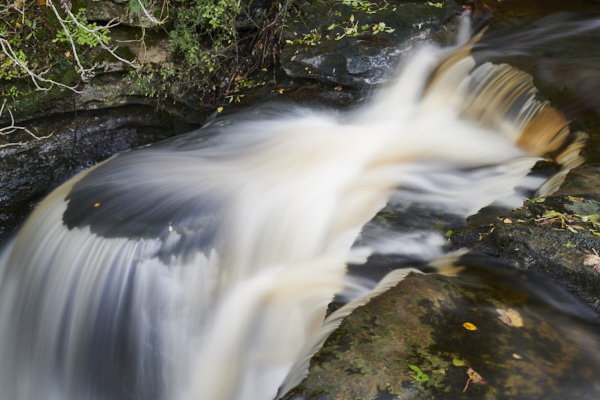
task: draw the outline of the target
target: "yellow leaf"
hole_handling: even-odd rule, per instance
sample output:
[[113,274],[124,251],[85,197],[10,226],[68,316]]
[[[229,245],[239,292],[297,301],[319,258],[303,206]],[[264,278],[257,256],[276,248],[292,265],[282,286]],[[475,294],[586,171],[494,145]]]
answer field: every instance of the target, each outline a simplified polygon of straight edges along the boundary
[[475,325],[469,322],[467,322],[463,324],[463,326],[465,329],[473,331],[478,329]]

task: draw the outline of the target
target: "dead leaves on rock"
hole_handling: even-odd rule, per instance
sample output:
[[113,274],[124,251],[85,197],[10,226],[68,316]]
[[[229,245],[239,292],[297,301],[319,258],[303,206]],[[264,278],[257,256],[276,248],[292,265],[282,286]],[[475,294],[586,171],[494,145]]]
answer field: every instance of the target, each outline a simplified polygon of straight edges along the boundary
[[483,385],[487,384],[487,383],[480,374],[476,372],[473,368],[469,368],[467,371],[468,379],[464,388],[463,391],[464,392],[467,390],[470,382],[473,382],[474,384]]
[[519,312],[511,308],[507,310],[501,309],[495,309],[499,314],[499,319],[504,323],[509,326],[518,328],[523,327],[523,320]]
[[589,223],[592,225],[592,229],[588,229],[595,235],[600,235],[599,227],[600,229],[600,214],[583,215],[562,213],[554,210],[544,212],[540,218],[535,219],[537,226],[549,226],[559,222],[562,229],[566,229],[576,234],[579,231],[586,231],[585,227],[580,225],[576,225],[576,223]]
[[596,251],[595,249],[591,249],[594,251],[594,254],[586,254],[584,255],[583,264],[585,266],[593,266],[595,270],[599,275],[600,273],[600,257]]

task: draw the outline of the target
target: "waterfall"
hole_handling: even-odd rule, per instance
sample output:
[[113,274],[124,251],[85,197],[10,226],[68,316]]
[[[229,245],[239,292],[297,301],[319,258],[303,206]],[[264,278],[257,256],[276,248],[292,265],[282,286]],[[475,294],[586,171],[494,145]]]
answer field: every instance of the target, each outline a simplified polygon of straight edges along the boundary
[[[347,262],[362,263],[374,248],[352,247],[362,227],[394,196],[410,195],[417,201],[443,204],[452,212],[468,214],[495,200],[522,200],[514,190],[516,186],[538,187],[541,182],[525,176],[542,154],[559,148],[568,133],[564,117],[547,103],[539,100],[530,76],[506,64],[474,63],[468,44],[456,49],[423,48],[406,60],[397,76],[365,105],[348,112],[313,110],[285,104],[271,104],[235,117],[217,118],[203,129],[114,157],[65,183],[44,200],[3,252],[0,261],[0,383],[3,398],[20,400],[233,399],[271,400],[294,365],[319,335],[329,301],[344,288],[356,297],[367,293],[370,284],[345,277]],[[421,250],[423,260],[438,256],[442,241]]]

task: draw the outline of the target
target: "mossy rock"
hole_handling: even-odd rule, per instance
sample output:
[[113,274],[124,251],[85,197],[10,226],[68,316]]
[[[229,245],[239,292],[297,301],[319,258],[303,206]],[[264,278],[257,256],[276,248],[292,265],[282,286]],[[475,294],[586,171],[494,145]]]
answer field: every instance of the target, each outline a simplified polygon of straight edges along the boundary
[[597,325],[571,317],[542,303],[519,284],[524,278],[519,274],[514,275],[495,272],[484,268],[458,278],[435,275],[410,275],[395,287],[353,312],[327,340],[323,347],[312,359],[308,375],[302,383],[286,395],[283,399],[455,399],[459,398],[492,399],[527,398],[532,399],[592,399],[600,396],[600,383],[595,378],[600,371]]

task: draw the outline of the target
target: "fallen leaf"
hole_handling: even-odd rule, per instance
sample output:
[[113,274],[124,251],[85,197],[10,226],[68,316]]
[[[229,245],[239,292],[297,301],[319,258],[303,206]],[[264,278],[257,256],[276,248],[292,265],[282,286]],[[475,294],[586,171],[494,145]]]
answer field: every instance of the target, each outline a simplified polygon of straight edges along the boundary
[[533,198],[526,202],[528,203],[543,203],[545,201],[545,197],[537,197],[539,198]]
[[600,256],[594,248],[592,248],[594,254],[585,254],[584,257],[583,265],[588,266],[593,266],[595,270],[599,275],[600,273]]
[[463,324],[463,326],[465,329],[473,331],[478,329],[475,325],[469,322],[467,322]]
[[484,380],[481,375],[471,368],[469,368],[467,372],[467,373],[471,379],[472,379],[473,383],[483,385],[487,384],[487,381]]
[[499,319],[504,323],[512,327],[523,327],[523,320],[517,310],[511,309],[506,310],[502,309],[495,309],[500,314]]
[[457,359],[453,359],[452,361],[454,366],[461,367],[459,366],[464,366],[465,364],[465,362],[461,360]]
[[427,375],[421,371],[419,367],[414,365],[409,365],[409,368],[416,372],[416,375],[411,373],[410,376],[418,382],[423,383],[423,382],[427,382],[429,379],[428,375]]
[[518,359],[522,359],[522,358],[519,354],[513,353],[512,356],[513,358]]
[[512,222],[513,221],[508,218],[506,218],[502,221],[506,224],[511,224]]
[[585,254],[583,257],[583,265],[586,266],[595,266],[599,264],[600,264],[600,257],[596,254]]
[[547,226],[551,225],[556,222],[560,222],[558,218],[549,218],[547,219],[536,219],[536,225],[541,226]]
[[464,389],[463,390],[464,393],[468,388],[469,383],[472,381],[474,384],[483,385],[487,384],[487,382],[483,379],[481,375],[476,372],[473,368],[468,368],[467,373],[469,377],[466,384]]

